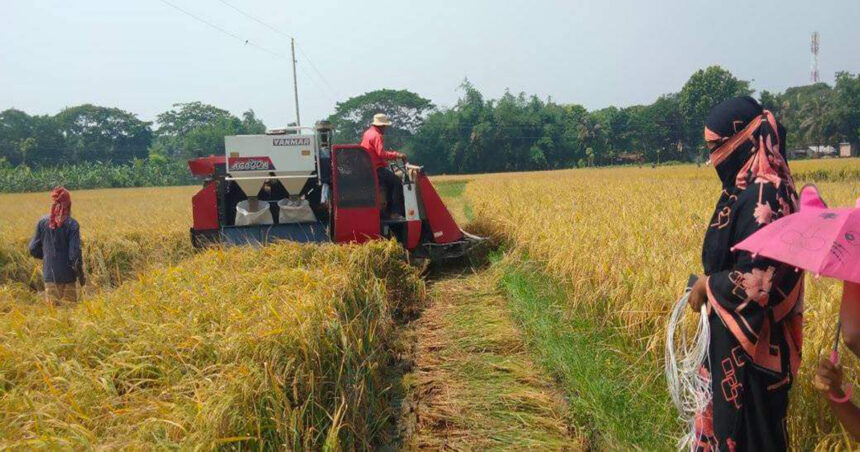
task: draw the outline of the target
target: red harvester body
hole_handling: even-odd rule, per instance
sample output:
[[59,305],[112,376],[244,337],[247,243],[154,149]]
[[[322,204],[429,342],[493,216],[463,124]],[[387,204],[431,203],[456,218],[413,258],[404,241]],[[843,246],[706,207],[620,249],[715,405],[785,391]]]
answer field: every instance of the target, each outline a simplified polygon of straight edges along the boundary
[[305,242],[357,242],[393,238],[399,241],[413,256],[430,259],[460,257],[480,239],[461,230],[421,167],[393,161],[391,167],[402,183],[404,204],[400,210],[406,214],[390,219],[382,190],[368,150],[358,145],[331,145],[332,129],[325,123],[318,123],[312,133],[301,134],[310,128],[293,128],[294,133],[225,137],[226,155],[191,159],[188,167],[194,175],[204,179],[203,188],[192,197],[193,224],[190,237],[196,247],[211,243],[263,245],[278,240]]

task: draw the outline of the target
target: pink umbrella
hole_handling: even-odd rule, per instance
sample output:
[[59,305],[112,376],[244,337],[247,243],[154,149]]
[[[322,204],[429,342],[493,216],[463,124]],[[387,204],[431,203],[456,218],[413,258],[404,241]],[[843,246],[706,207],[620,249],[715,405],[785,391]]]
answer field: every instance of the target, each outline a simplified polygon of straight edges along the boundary
[[800,197],[800,211],[782,218],[761,229],[737,245],[732,249],[749,251],[755,256],[761,256],[792,265],[820,276],[825,276],[860,283],[860,198],[856,208],[827,208],[815,186],[807,185],[802,189]]
[[[828,208],[814,185],[807,185],[801,191],[799,212],[784,217],[763,228],[735,246],[732,250],[743,250],[751,252],[754,256],[761,256],[792,265],[820,276],[825,276],[860,284],[860,198],[856,208]],[[838,360],[838,346],[841,323],[837,323],[836,335],[830,358],[834,365]],[[850,387],[846,387],[846,398],[850,396]]]

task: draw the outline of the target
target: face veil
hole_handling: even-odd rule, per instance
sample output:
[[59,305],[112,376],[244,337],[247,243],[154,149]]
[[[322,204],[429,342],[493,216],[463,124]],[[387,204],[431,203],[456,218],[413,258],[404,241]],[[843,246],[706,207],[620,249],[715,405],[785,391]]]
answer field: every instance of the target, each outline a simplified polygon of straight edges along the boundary
[[795,188],[787,163],[784,143],[786,131],[769,110],[764,110],[756,100],[748,96],[730,99],[718,104],[707,117],[704,134],[706,141],[718,144],[711,152],[711,160],[723,184],[724,189],[735,187],[742,189],[751,181],[761,177],[778,184],[782,181]]

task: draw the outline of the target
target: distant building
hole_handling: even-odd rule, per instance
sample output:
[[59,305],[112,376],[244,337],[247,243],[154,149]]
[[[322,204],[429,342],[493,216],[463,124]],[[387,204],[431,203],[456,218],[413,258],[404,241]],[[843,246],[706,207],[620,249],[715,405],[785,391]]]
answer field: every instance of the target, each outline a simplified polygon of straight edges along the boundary
[[850,157],[853,155],[852,148],[851,144],[847,142],[843,142],[839,144],[839,156],[842,157]]
[[793,159],[800,158],[807,158],[811,155],[809,149],[794,149],[788,151],[788,156]]
[[645,157],[643,153],[637,152],[626,152],[618,154],[615,160],[617,164],[641,164],[645,162]]
[[833,146],[817,145],[819,146],[809,146],[809,155],[815,158],[826,157],[830,157],[836,155],[837,151]]

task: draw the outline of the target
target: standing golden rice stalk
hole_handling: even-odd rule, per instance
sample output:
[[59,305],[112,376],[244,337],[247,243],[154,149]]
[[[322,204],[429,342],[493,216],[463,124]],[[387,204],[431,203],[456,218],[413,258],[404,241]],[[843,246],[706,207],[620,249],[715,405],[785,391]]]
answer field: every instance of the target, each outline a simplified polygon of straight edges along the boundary
[[[680,296],[689,273],[701,273],[701,247],[704,233],[721,188],[713,168],[684,166],[668,168],[594,169],[484,176],[476,176],[466,189],[477,218],[512,245],[514,254],[520,254],[539,264],[544,272],[564,285],[567,295],[567,305],[562,307],[566,316],[583,316],[601,324],[608,324],[638,344],[637,357],[640,352],[647,358],[630,371],[632,383],[660,381],[666,320],[673,303]],[[816,447],[848,447],[845,437],[830,415],[825,402],[812,388],[811,379],[817,361],[830,344],[838,315],[840,284],[827,280],[818,281],[810,278],[806,295],[803,366],[791,394],[789,426],[793,446],[805,450]],[[856,177],[860,163],[856,159],[825,162],[799,162],[793,165],[798,183],[827,180],[818,186],[830,205],[853,205],[860,192]],[[856,359],[846,362],[849,369],[856,368]],[[666,435],[673,435],[669,425]]]
[[325,447],[350,450],[371,448],[380,437],[392,413],[384,370],[391,357],[395,318],[419,306],[424,297],[423,284],[415,270],[405,264],[400,246],[383,242],[360,246],[282,244],[258,250],[248,248],[214,249],[174,266],[142,274],[137,281],[127,282],[114,291],[88,299],[69,310],[8,300],[16,294],[8,287],[0,291],[0,448],[81,448],[142,449],[215,447],[314,449]]

